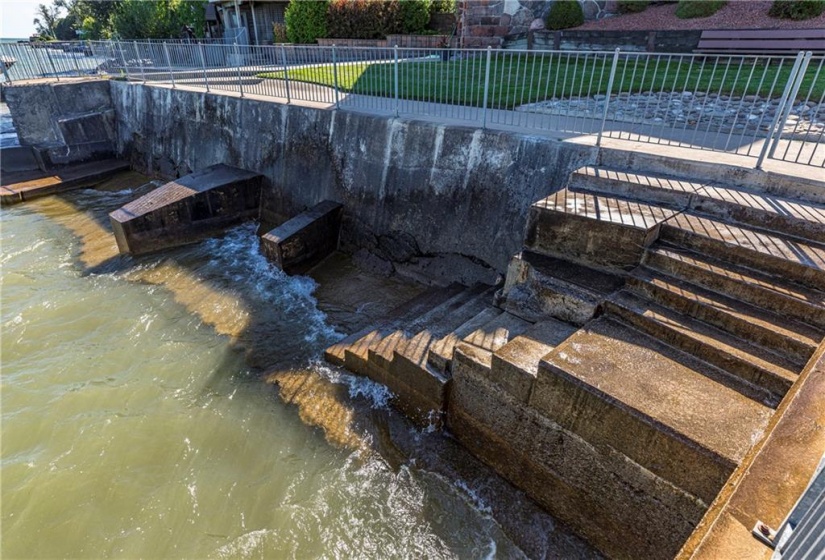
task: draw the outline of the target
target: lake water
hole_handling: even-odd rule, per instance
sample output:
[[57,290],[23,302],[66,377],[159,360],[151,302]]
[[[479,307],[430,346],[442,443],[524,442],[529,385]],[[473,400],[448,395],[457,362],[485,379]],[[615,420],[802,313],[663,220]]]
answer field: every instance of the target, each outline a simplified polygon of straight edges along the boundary
[[[307,277],[288,277],[269,265],[260,254],[253,224],[236,228],[222,238],[139,259],[119,256],[108,226],[107,213],[154,187],[137,174],[126,174],[96,190],[85,190],[2,209],[2,272],[2,461],[0,468],[2,483],[2,558],[467,558],[539,556],[590,557],[592,552],[519,493],[480,466],[447,438],[414,429],[387,407],[387,393],[381,387],[330,368],[319,361],[324,348],[348,329],[417,292],[414,286],[363,276],[340,258],[316,274],[322,285]],[[359,301],[349,295],[340,278],[356,282]],[[504,532],[522,533],[518,546]]]

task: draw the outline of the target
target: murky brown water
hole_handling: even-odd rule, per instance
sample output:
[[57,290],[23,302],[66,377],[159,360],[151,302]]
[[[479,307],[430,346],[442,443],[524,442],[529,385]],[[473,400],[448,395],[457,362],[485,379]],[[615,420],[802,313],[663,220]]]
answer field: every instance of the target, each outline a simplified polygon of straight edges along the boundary
[[415,430],[389,409],[383,388],[319,363],[322,350],[343,332],[356,329],[418,292],[421,288],[360,273],[339,255],[307,277],[286,277],[260,257],[254,225],[240,226],[221,238],[140,259],[118,256],[106,213],[152,188],[140,175],[126,174],[97,190],[86,190],[2,209],[2,557],[295,558],[519,557],[526,551],[533,556],[564,557],[588,556],[591,552],[527,500],[480,465],[447,438]]

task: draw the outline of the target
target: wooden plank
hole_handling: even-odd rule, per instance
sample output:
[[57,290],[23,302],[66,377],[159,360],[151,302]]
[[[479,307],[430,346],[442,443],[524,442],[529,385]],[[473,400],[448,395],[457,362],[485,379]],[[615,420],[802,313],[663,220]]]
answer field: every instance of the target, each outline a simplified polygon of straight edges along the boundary
[[748,41],[742,40],[700,40],[697,49],[728,49],[733,50],[744,49],[769,51],[780,50],[825,50],[825,40],[804,41],[790,40],[775,40],[771,41],[757,40]]
[[825,39],[825,29],[793,29],[791,30],[705,30],[702,32],[701,39],[762,39]]

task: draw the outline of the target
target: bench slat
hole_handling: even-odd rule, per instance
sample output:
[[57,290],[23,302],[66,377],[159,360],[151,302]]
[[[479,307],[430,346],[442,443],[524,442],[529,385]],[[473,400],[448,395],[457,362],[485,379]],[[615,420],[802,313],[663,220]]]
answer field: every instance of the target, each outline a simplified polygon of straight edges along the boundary
[[716,48],[714,49],[726,48],[732,50],[744,49],[769,51],[778,50],[805,50],[818,51],[825,50],[825,40],[806,41],[788,40],[759,41],[757,40],[750,41],[738,40],[700,40],[697,49]]
[[795,40],[818,39],[825,39],[825,29],[802,29],[782,30],[777,29],[773,30],[704,30],[701,35],[700,40],[709,39],[791,39]]

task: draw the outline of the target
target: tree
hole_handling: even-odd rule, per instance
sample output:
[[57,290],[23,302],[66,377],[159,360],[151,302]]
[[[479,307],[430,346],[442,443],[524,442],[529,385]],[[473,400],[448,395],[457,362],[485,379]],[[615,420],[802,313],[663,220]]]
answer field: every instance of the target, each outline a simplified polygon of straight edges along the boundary
[[62,11],[65,6],[64,0],[55,0],[51,6],[44,4],[40,4],[37,9],[33,22],[39,35],[54,38],[56,35],[56,27]]
[[165,0],[152,1],[136,0],[122,0],[110,19],[112,33],[122,39],[167,38],[180,36],[183,26],[190,26],[197,36],[201,36],[205,25],[205,1]]

